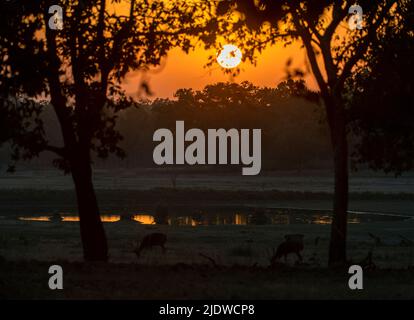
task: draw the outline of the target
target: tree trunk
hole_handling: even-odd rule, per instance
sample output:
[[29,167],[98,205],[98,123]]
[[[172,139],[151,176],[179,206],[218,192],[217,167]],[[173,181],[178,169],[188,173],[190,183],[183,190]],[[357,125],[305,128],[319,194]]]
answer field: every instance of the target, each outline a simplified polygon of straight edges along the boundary
[[346,119],[344,109],[340,106],[336,105],[330,123],[331,136],[334,155],[335,187],[334,194],[333,217],[331,229],[331,236],[329,252],[329,265],[332,266],[344,265],[346,261],[346,249],[347,227],[348,195],[348,147],[346,129]]
[[76,191],[78,208],[80,220],[80,229],[83,248],[84,259],[87,261],[107,261],[108,255],[107,241],[104,229],[101,220],[95,192],[92,181],[92,172],[89,157],[77,154],[76,159],[74,159],[71,168]]

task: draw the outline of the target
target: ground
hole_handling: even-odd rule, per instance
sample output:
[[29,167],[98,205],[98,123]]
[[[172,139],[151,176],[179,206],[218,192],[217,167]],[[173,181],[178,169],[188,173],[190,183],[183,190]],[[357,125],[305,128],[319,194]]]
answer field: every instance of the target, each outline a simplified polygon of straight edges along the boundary
[[[172,188],[169,179],[156,176],[127,173],[110,175],[98,172],[95,180],[101,213],[128,217],[119,221],[104,223],[109,245],[109,263],[83,263],[78,222],[42,222],[17,220],[23,216],[52,216],[58,213],[77,214],[76,199],[70,177],[46,176],[43,171],[10,176],[0,176],[0,298],[53,299],[270,299],[414,299],[414,246],[403,239],[414,240],[414,196],[411,191],[414,181],[412,176],[401,179],[358,177],[351,180],[350,210],[378,213],[371,218],[348,224],[348,263],[360,264],[371,251],[375,270],[364,270],[364,290],[351,291],[348,286],[348,268],[330,270],[327,266],[330,225],[323,219],[317,224],[291,219],[280,224],[248,225],[223,224],[203,226],[163,225],[145,225],[129,219],[132,214],[149,213],[160,202],[170,207],[175,206],[175,217],[202,210],[213,219],[224,211],[233,216],[242,209],[248,212],[255,208],[305,208],[310,212],[323,212],[332,208],[332,179],[322,176],[271,175],[262,179],[242,180],[238,177],[202,175],[178,176],[177,188]],[[303,263],[297,264],[295,255],[291,255],[275,267],[270,267],[271,254],[283,240],[285,235],[295,233],[304,234]],[[164,255],[159,248],[143,252],[139,260],[133,252],[138,240],[150,232],[162,232],[167,234],[167,250]],[[48,267],[53,264],[62,265],[64,274],[64,290],[48,290]],[[380,240],[376,244],[370,233]]]
[[[83,263],[78,222],[64,223],[2,220],[1,227],[0,254],[2,258],[0,265],[0,298],[46,298],[95,299],[99,298],[130,299],[204,299],[208,298],[271,299],[324,299],[331,298],[414,299],[414,248],[400,245],[399,235],[409,236],[414,234],[414,221],[375,222],[350,225],[348,251],[349,259],[356,263],[361,262],[373,249],[373,261],[377,267],[374,271],[365,271],[364,290],[356,292],[349,289],[347,269],[333,270],[326,268],[330,225],[293,224],[289,225],[250,225],[246,226],[228,225],[202,227],[141,225],[137,223],[126,221],[105,224],[110,248],[110,262],[98,264]],[[274,268],[269,268],[269,259],[273,249],[283,240],[283,236],[290,233],[305,233],[304,264],[295,265],[296,257],[292,254],[286,262]],[[150,232],[165,232],[168,237],[166,254],[157,248],[144,252],[138,260],[132,251],[137,239]],[[64,291],[52,291],[48,289],[48,269],[51,264],[60,264],[64,271]],[[367,232],[380,236],[383,243],[376,247]],[[217,267],[199,253],[214,259]],[[320,238],[316,246],[314,240]]]
[[294,267],[275,269],[240,266],[217,268],[205,265],[191,265],[153,266],[134,264],[91,264],[57,261],[64,269],[64,289],[51,291],[47,288],[49,263],[33,261],[9,262],[1,264],[2,273],[7,274],[7,279],[2,279],[0,298],[51,299],[206,299],[414,299],[414,270],[379,270],[366,273],[364,277],[364,290],[352,290],[348,288],[348,277],[347,270],[331,271],[323,268],[313,269]]

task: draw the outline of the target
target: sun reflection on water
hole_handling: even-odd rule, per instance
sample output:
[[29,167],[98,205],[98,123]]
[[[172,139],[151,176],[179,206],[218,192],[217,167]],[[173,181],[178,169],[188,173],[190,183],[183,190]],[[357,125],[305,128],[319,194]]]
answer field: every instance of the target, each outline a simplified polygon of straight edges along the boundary
[[237,225],[247,225],[247,216],[246,214],[236,213],[234,217],[234,224]]
[[[107,223],[113,223],[121,221],[131,221],[146,225],[154,225],[159,224],[183,226],[193,226],[226,225],[237,225],[268,224],[276,225],[285,224],[309,224],[328,225],[332,223],[332,216],[324,212],[311,214],[307,213],[298,213],[277,211],[264,213],[260,215],[249,214],[244,212],[234,212],[236,213],[223,212],[215,214],[210,213],[181,215],[174,214],[160,218],[158,216],[147,213],[141,213],[129,215],[124,215],[109,214],[101,215],[101,221]],[[21,216],[16,219],[22,221],[47,222],[79,222],[80,220],[78,215],[71,213],[56,213],[56,214],[33,216]],[[365,221],[363,216],[350,215],[348,218],[348,224],[358,224]]]
[[155,219],[154,216],[147,214],[134,214],[132,218],[133,221],[136,221],[142,224],[146,224],[148,225],[153,224],[155,223]]
[[51,221],[50,218],[50,216],[40,216],[36,217],[19,217],[18,220],[25,221],[43,221],[43,222],[47,221]]
[[[72,222],[79,222],[80,220],[79,216],[73,215],[59,215],[58,217],[56,216],[38,216],[22,217],[18,217],[18,220],[23,221],[34,221],[49,222],[53,221]],[[121,220],[121,216],[119,215],[102,215],[101,217],[101,221],[104,222],[117,222]]]

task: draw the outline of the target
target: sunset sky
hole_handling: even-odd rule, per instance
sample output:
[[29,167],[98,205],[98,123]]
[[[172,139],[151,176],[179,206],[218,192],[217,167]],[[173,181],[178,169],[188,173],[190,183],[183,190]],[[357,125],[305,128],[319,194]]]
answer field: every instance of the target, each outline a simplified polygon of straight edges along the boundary
[[[230,81],[241,82],[247,80],[257,85],[264,86],[275,86],[286,77],[285,66],[287,59],[293,58],[292,67],[304,66],[305,57],[304,52],[299,45],[291,45],[285,48],[282,44],[267,48],[259,57],[255,66],[243,61],[240,65],[242,71],[238,76],[233,79],[228,75],[224,74],[223,69],[218,63],[209,68],[204,68],[208,60],[209,52],[200,47],[191,52],[187,55],[179,49],[174,49],[169,53],[163,66],[155,73],[150,72],[144,75],[141,73],[133,73],[128,75],[124,82],[124,86],[128,94],[137,98],[138,85],[143,77],[149,82],[150,87],[154,94],[153,98],[160,97],[164,98],[168,97],[172,97],[175,91],[180,88],[187,88],[202,89],[205,85],[222,81]],[[306,76],[305,80],[310,88],[315,89],[317,88],[312,76]]]
[[[184,88],[202,89],[205,85],[218,82],[229,81],[240,82],[248,80],[256,85],[263,86],[276,86],[279,82],[284,80],[286,76],[285,66],[286,62],[289,58],[293,59],[291,68],[300,67],[304,70],[305,62],[305,53],[298,43],[285,47],[282,43],[269,47],[258,57],[256,66],[243,62],[239,65],[241,72],[238,76],[232,79],[229,75],[224,74],[223,69],[218,63],[209,68],[204,68],[208,61],[208,56],[212,54],[217,56],[217,52],[211,51],[207,51],[201,46],[188,54],[177,48],[171,50],[164,62],[162,67],[156,72],[149,72],[145,74],[141,72],[136,72],[128,74],[123,84],[125,89],[129,95],[138,98],[137,94],[140,83],[144,79],[149,83],[153,96],[148,98],[171,98],[177,89]],[[127,15],[131,4],[126,0],[122,0],[119,4],[113,3],[109,5],[110,11],[119,14]],[[306,75],[305,80],[311,89],[317,89],[316,83],[311,75]]]

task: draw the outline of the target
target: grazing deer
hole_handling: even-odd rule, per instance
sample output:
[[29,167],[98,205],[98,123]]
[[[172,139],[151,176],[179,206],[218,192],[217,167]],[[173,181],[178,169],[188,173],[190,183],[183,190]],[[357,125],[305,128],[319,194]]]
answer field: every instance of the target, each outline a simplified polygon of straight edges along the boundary
[[142,239],[142,240],[139,247],[137,247],[134,251],[139,259],[140,254],[142,250],[147,248],[151,248],[154,246],[159,246],[161,247],[163,252],[166,250],[164,245],[165,245],[167,238],[165,234],[163,233],[151,233],[147,235]]
[[304,245],[303,241],[304,235],[300,234],[292,234],[290,235],[285,235],[285,241],[281,243],[278,247],[276,252],[271,259],[271,265],[274,265],[278,259],[280,259],[283,255],[284,257],[285,263],[286,261],[287,255],[291,253],[296,253],[297,257],[298,257],[299,261],[302,261],[302,256],[300,255],[300,251],[304,250]]

